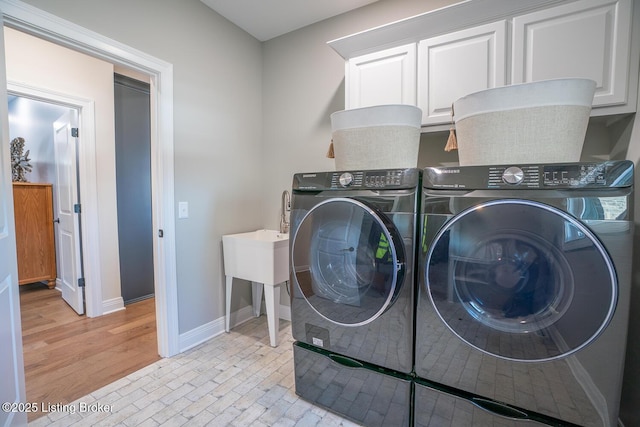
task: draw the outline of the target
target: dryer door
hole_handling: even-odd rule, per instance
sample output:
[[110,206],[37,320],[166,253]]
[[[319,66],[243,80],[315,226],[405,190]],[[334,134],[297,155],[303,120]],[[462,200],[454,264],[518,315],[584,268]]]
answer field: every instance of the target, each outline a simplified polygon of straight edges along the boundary
[[611,259],[597,237],[577,219],[554,207],[541,203],[523,200],[496,200],[479,204],[456,215],[437,233],[428,253],[425,272],[426,290],[440,317],[453,332],[470,345],[489,354],[513,360],[536,361],[548,360],[566,356],[586,346],[602,332],[613,315],[617,300],[617,280]]
[[347,326],[359,326],[373,321],[390,306],[398,292],[404,275],[405,257],[402,239],[395,227],[388,217],[370,204],[352,198],[334,198],[315,205],[303,218],[293,236],[291,250],[293,274],[300,291],[308,303],[319,315],[336,324]]

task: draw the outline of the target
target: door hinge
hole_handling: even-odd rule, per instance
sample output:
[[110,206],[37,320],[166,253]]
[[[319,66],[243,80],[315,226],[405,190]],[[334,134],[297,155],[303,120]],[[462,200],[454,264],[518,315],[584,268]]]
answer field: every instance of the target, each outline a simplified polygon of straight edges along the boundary
[[81,205],[79,204],[74,204],[74,212],[77,213],[81,213]]
[[158,237],[162,238],[164,234],[163,230],[161,229],[159,229],[158,232]]
[[78,287],[83,288],[85,287],[85,279],[83,278],[78,278]]
[[71,136],[74,137],[79,137],[79,128],[71,128]]

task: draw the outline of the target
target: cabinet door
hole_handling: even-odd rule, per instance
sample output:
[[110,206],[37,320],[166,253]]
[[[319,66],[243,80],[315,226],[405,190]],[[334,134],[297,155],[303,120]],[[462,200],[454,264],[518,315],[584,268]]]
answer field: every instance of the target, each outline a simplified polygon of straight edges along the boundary
[[413,43],[357,57],[351,58],[346,65],[346,96],[345,103],[347,109],[358,108],[376,105],[395,104],[403,104],[416,105],[416,45]]
[[467,94],[486,89],[505,85],[506,43],[506,21],[497,22],[435,37],[421,41],[418,47],[418,105],[423,111],[423,126],[451,122],[451,106],[455,100]]
[[620,105],[627,102],[628,75],[630,55],[631,21],[631,0],[583,0],[513,18],[513,44],[512,83],[522,83],[556,78],[575,77],[588,78],[596,81],[597,87],[593,105],[598,106]]
[[18,257],[18,276],[20,284],[33,283],[46,280],[50,288],[55,287],[56,273],[56,259],[54,238],[52,184],[13,183],[16,236],[16,250]]

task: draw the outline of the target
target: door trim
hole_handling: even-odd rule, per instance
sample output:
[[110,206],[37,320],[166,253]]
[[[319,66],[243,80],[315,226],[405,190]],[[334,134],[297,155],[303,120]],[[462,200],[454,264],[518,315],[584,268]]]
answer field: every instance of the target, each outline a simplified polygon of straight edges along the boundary
[[168,357],[179,353],[179,339],[177,293],[177,279],[175,245],[174,185],[173,143],[173,65],[123,44],[17,0],[0,0],[0,8],[5,25],[54,43],[121,66],[132,69],[150,76],[151,90],[152,191],[153,197],[153,230],[163,230],[164,237],[154,239],[154,263],[157,329],[159,354],[163,357]]

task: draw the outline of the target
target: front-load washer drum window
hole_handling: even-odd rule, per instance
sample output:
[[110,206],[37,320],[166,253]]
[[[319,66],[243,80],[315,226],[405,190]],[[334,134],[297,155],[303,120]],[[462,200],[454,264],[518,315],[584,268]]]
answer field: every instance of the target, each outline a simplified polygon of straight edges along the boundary
[[292,240],[292,265],[296,280],[302,294],[313,309],[329,321],[346,326],[356,326],[368,323],[374,320],[387,309],[397,295],[404,272],[404,253],[401,237],[386,215],[367,203],[352,198],[333,198],[316,205],[304,216]]
[[587,345],[600,334],[612,317],[617,299],[617,282],[611,259],[597,237],[582,223],[557,208],[541,203],[522,200],[497,200],[479,204],[456,215],[438,232],[428,253],[425,274],[426,289],[439,316],[453,332],[470,345],[492,355],[509,359],[529,361],[547,360],[568,355]]

